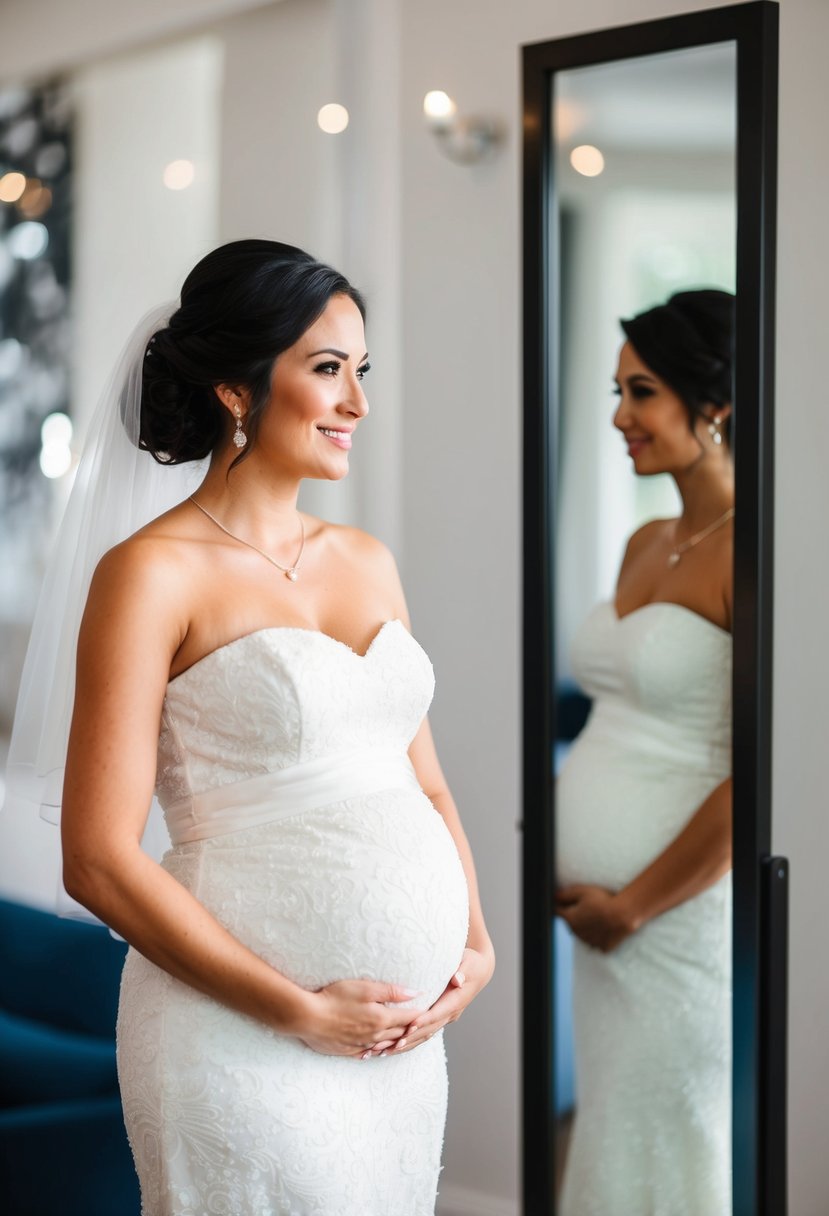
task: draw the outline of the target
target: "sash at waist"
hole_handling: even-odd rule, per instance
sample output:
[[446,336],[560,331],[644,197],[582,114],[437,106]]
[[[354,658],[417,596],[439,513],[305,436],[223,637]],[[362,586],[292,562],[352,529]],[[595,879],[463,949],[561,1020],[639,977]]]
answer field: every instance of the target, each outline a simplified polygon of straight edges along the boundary
[[730,722],[723,722],[722,736],[696,734],[691,730],[646,712],[626,702],[618,702],[606,697],[595,702],[584,732],[595,741],[605,739],[623,747],[633,755],[652,759],[674,768],[710,774],[723,780],[731,773],[732,758]]
[[178,800],[165,806],[165,817],[171,841],[175,845],[247,829],[346,799],[390,789],[421,790],[414,768],[407,752],[377,749],[358,749],[342,754],[321,757],[203,791]]

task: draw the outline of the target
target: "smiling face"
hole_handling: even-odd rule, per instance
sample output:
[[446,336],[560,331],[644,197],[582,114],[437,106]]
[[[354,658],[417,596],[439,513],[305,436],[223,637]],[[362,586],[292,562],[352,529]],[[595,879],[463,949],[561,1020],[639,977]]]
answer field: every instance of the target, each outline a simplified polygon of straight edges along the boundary
[[[271,394],[261,416],[251,458],[288,477],[337,480],[347,475],[349,454],[355,429],[369,408],[361,383],[368,368],[363,320],[355,303],[347,295],[337,294],[330,299],[324,311],[293,346],[282,352],[275,361],[271,381]],[[221,394],[225,405],[237,399]],[[248,402],[242,401],[243,416]]]
[[[642,361],[629,341],[621,347],[615,380],[620,401],[612,422],[624,435],[636,474],[651,475],[665,472],[676,473],[687,469],[701,457],[701,447],[707,452],[713,445],[706,420],[698,417],[694,419],[694,429],[690,430],[688,409],[678,394]],[[729,414],[729,406],[709,411],[723,419]]]

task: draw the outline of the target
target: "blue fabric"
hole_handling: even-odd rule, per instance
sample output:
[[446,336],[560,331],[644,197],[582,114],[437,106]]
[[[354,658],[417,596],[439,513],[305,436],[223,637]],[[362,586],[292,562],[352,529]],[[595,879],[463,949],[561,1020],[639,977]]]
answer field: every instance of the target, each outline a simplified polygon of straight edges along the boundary
[[120,979],[127,944],[115,940],[106,929],[0,900],[0,1210],[13,1216],[138,1216],[140,1209],[138,1185],[123,1121],[115,1064],[115,1025]]
[[[554,965],[553,995],[554,1036],[553,1041],[553,1089],[555,1113],[559,1116],[569,1113],[574,1108],[576,1084],[573,1034],[573,935],[568,925],[559,917],[554,917],[553,955]],[[590,708],[591,703],[575,685],[563,683],[559,689],[558,701],[559,723],[559,738],[554,742],[553,755],[554,776],[558,774],[574,738],[582,729]]]
[[554,1049],[553,1078],[555,1111],[557,1115],[567,1114],[575,1105],[575,1082],[572,999],[573,937],[568,925],[558,916],[554,922],[554,944],[553,949],[555,962],[554,985]]
[[66,919],[40,910],[0,900],[0,1008],[64,1029],[106,1037],[113,1037],[117,1008],[120,976],[127,947],[125,943],[116,941],[104,927]]
[[61,1030],[0,1011],[0,1108],[101,1095],[112,1095],[118,1092],[114,1044],[112,1040]]
[[102,1099],[28,1107],[21,1111],[0,1111],[0,1203],[7,1216],[140,1216],[139,1188],[122,1119],[120,1099],[116,1096]]

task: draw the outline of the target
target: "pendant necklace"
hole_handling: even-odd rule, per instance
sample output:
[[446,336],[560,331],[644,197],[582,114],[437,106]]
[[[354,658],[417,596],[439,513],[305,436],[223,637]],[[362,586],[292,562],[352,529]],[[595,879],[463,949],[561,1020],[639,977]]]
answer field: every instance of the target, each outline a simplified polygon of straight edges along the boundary
[[731,506],[722,516],[687,540],[674,547],[668,557],[667,563],[670,568],[675,567],[679,562],[682,554],[706,537],[723,524],[735,514],[735,508]]
[[251,543],[231,532],[191,495],[188,499],[207,516],[224,532],[233,539],[245,545],[254,550],[285,574],[286,578],[293,582],[298,580],[298,566],[304,550],[305,538],[304,525],[300,514],[299,518],[301,533],[301,542],[299,552],[292,566],[284,567],[277,562],[268,554]]

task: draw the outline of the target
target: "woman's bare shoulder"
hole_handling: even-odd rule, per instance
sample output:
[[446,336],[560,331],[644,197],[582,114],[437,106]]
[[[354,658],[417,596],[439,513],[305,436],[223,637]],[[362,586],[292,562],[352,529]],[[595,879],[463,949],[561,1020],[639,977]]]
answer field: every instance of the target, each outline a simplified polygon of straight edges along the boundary
[[646,552],[651,545],[660,544],[671,534],[675,524],[675,520],[670,518],[661,518],[648,521],[642,525],[631,534],[627,542],[621,565],[622,570],[627,562]]
[[176,633],[186,630],[193,588],[198,585],[199,575],[207,557],[195,534],[190,531],[181,508],[177,506],[155,519],[105,552],[97,563],[90,586],[88,608],[96,612],[147,616],[172,627]]
[[655,539],[662,539],[673,530],[676,524],[676,517],[652,519],[646,522],[632,533],[628,542],[628,546],[635,549]]
[[321,525],[321,534],[333,548],[344,557],[354,562],[367,563],[381,570],[396,565],[393,553],[387,544],[372,534],[356,526],[343,524],[336,524],[322,520],[315,520],[314,523]]
[[365,530],[352,525],[325,523],[326,539],[330,546],[330,550],[343,563],[343,567],[355,576],[362,597],[377,600],[379,611],[391,616],[398,616],[408,623],[408,613],[398,567],[393,551],[384,541]]

